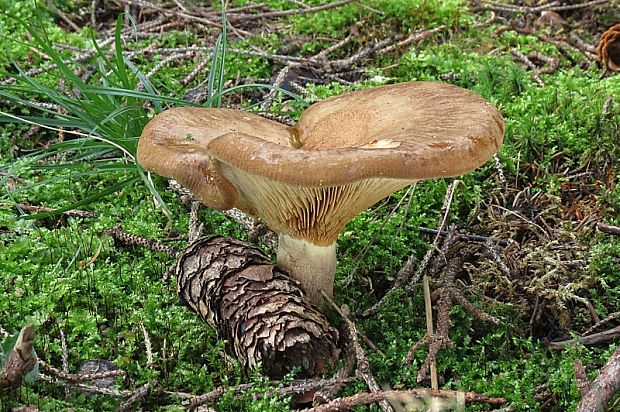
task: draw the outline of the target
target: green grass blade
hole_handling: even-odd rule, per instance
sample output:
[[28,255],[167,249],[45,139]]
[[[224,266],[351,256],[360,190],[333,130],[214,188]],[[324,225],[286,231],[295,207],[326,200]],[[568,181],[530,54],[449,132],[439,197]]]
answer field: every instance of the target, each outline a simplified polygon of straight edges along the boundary
[[140,176],[134,176],[117,183],[103,190],[97,192],[81,200],[60,208],[54,209],[53,211],[37,213],[35,214],[22,216],[23,219],[28,220],[38,220],[58,215],[70,210],[77,209],[92,203],[102,198],[115,193],[135,183],[140,180]]
[[125,60],[123,54],[122,40],[121,36],[124,14],[119,14],[117,21],[115,33],[115,47],[116,67],[118,71],[119,78],[123,86],[127,89],[133,88],[128,77],[127,72],[125,65]]

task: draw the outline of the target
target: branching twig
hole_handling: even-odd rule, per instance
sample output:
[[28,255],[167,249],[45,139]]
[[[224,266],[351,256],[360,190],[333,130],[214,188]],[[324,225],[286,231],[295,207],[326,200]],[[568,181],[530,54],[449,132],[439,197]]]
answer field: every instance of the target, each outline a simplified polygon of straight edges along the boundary
[[519,61],[525,64],[532,72],[532,78],[537,82],[540,87],[545,87],[544,81],[540,78],[538,68],[535,63],[532,62],[528,56],[523,55],[520,51],[515,48],[512,48],[511,52],[515,60]]
[[165,245],[153,239],[150,239],[131,234],[123,230],[119,227],[107,230],[108,235],[121,242],[134,245],[145,247],[154,251],[162,253],[175,258],[179,253],[178,249],[172,246]]
[[[379,392],[381,389],[371,372],[369,363],[364,351],[358,339],[359,333],[356,326],[325,292],[321,291],[323,296],[338,313],[346,323],[348,331],[348,335],[350,339],[350,343],[354,349],[357,361],[357,372],[365,381],[371,392]],[[384,399],[379,401],[381,408],[387,412],[394,412],[394,410],[387,400]]]
[[78,383],[69,382],[55,379],[49,376],[39,373],[39,379],[50,384],[75,390],[96,393],[104,395],[111,396],[118,398],[126,398],[130,397],[133,393],[131,391],[111,389],[103,387],[100,387]]
[[442,390],[416,389],[409,389],[407,390],[379,391],[372,393],[359,393],[348,397],[336,399],[326,404],[311,408],[305,409],[299,412],[324,412],[347,411],[356,406],[365,405],[391,399],[400,399],[403,395],[413,397],[419,399],[426,399],[438,397],[445,398],[453,398],[464,397],[466,402],[486,403],[492,405],[501,405],[507,402],[505,398],[491,397],[470,392],[462,392]]
[[[310,380],[300,380],[291,382],[288,386],[282,386],[282,383],[278,381],[269,382],[269,386],[275,389],[266,393],[257,393],[252,395],[257,399],[266,396],[288,396],[294,394],[300,394],[352,382],[356,378],[346,378],[344,379]],[[220,387],[201,395],[191,395],[168,392],[164,393],[169,396],[176,396],[184,398],[182,405],[187,408],[195,408],[208,402],[215,401],[227,393],[231,393],[235,395],[246,393],[255,387],[253,383],[249,383],[230,387]]]
[[135,390],[131,396],[122,403],[117,410],[119,412],[126,412],[132,410],[134,405],[138,402],[146,397],[150,393],[152,389],[152,385],[150,383],[146,383]]
[[352,0],[342,0],[319,6],[295,9],[268,12],[253,14],[242,14],[228,13],[227,18],[232,21],[238,21],[262,19],[295,15],[308,14],[343,6],[354,1]]
[[[49,212],[53,212],[55,209],[47,207],[30,205],[21,203],[14,205],[18,210],[39,213]],[[97,217],[97,213],[87,211],[79,210],[68,210],[61,213],[61,215],[70,217],[89,218],[93,218]]]
[[73,374],[64,372],[58,369],[41,359],[37,360],[41,368],[54,377],[60,379],[70,382],[77,383],[92,381],[100,379],[104,379],[112,377],[125,376],[125,371],[121,370],[115,370],[86,374]]

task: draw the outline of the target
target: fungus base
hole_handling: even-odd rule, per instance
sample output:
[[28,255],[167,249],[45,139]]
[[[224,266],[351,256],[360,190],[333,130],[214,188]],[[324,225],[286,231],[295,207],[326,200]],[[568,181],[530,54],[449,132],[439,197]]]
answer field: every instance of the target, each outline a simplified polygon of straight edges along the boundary
[[277,255],[277,265],[289,272],[291,276],[300,282],[310,301],[317,304],[323,300],[321,290],[324,290],[331,297],[333,294],[333,286],[336,267],[336,244],[335,242],[328,246],[318,246],[306,241],[295,239],[287,235],[280,234]]

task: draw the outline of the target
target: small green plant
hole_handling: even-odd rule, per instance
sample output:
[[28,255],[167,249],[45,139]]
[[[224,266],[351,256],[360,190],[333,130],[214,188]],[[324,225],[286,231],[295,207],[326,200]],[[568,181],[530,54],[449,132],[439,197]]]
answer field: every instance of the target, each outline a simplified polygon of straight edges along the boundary
[[[22,21],[21,25],[32,35],[36,49],[51,57],[58,70],[51,74],[57,80],[63,78],[65,91],[45,85],[15,64],[19,74],[4,73],[15,78],[16,83],[0,87],[0,96],[23,108],[23,112],[16,114],[0,111],[0,122],[14,122],[42,128],[44,134],[50,131],[64,133],[72,137],[47,144],[18,161],[0,166],[0,171],[5,171],[0,178],[0,186],[7,187],[6,195],[0,196],[0,201],[12,201],[16,204],[22,194],[52,181],[48,179],[16,189],[8,189],[8,183],[13,176],[55,169],[61,173],[49,179],[85,179],[90,176],[115,174],[116,178],[107,187],[49,211],[21,217],[40,219],[45,218],[88,205],[102,198],[140,182],[148,189],[167,214],[169,209],[150,177],[136,162],[135,158],[138,138],[149,119],[169,105],[193,105],[186,101],[161,95],[156,88],[123,53],[123,14],[117,17],[113,52],[103,49],[91,33],[91,41],[97,52],[93,58],[95,70],[90,76],[79,77],[74,69],[54,47],[45,29],[38,29]],[[269,85],[253,84],[224,89],[227,39],[225,9],[221,12],[223,29],[216,42],[207,84],[208,97],[203,107],[221,107],[223,96],[243,88],[269,88]],[[297,95],[278,88],[282,92],[297,99]]]

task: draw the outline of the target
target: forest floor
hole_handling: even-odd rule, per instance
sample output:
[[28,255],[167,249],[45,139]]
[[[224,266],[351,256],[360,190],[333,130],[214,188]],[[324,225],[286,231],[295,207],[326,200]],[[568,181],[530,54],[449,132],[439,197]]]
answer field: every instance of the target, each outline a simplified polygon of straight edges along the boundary
[[[458,409],[461,401],[451,391],[484,395],[478,403],[467,403],[466,410],[575,410],[587,388],[616,349],[620,333],[620,73],[604,70],[595,53],[601,35],[620,20],[619,0],[500,2],[448,0],[303,0],[227,1],[225,7],[181,1],[0,1],[0,120],[0,331],[0,339],[34,324],[38,375],[0,398],[0,410],[149,410],[284,411],[310,407],[301,402],[318,389],[328,391],[340,406],[352,404],[355,393],[368,392],[368,375],[378,382],[381,391],[402,390],[388,398],[396,412],[432,401],[428,393],[403,391],[430,387],[433,374],[446,399],[436,410]],[[133,161],[137,140],[148,119],[165,108],[187,104],[244,108],[292,125],[306,106],[330,96],[378,85],[422,80],[448,83],[471,90],[496,105],[505,119],[505,141],[497,155],[480,169],[458,178],[421,181],[377,203],[350,222],[338,240],[338,263],[334,296],[337,305],[358,329],[361,348],[368,360],[351,367],[344,341],[343,358],[322,380],[299,381],[293,372],[276,383],[254,371],[247,377],[236,361],[224,355],[225,344],[200,319],[179,304],[175,283],[167,274],[175,259],[152,249],[115,243],[108,231],[112,228],[181,248],[189,241],[191,202],[163,178],[147,176]],[[273,256],[270,244],[239,216],[202,207],[197,213],[206,233],[251,240]],[[422,278],[430,280],[435,330],[429,336]],[[365,401],[354,410],[388,410],[389,406]],[[608,410],[620,410],[620,396],[608,400]],[[329,315],[335,324],[345,324],[336,312]],[[334,385],[331,375],[347,378]],[[485,401],[503,397],[500,406]],[[87,372],[108,372],[93,379]],[[13,341],[6,338],[4,355]]]

